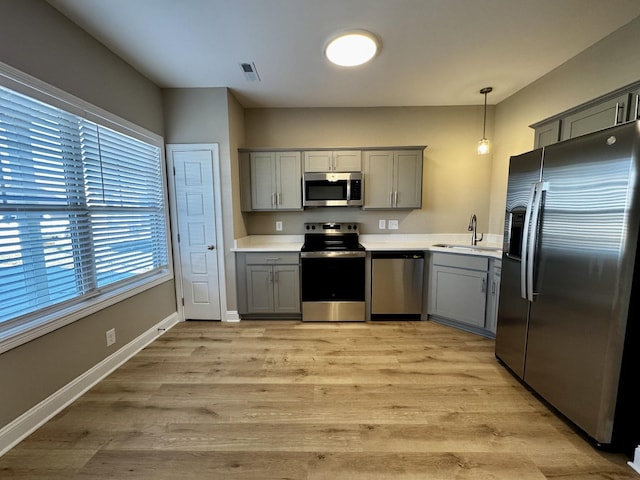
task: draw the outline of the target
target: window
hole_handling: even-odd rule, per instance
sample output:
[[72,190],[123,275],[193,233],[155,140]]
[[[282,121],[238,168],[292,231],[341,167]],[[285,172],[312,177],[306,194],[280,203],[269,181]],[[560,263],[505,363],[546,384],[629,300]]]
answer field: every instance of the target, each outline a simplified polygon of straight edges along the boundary
[[168,248],[163,163],[160,146],[120,132],[4,87],[0,86],[0,306],[0,333],[62,309],[95,299],[124,286],[168,271]]

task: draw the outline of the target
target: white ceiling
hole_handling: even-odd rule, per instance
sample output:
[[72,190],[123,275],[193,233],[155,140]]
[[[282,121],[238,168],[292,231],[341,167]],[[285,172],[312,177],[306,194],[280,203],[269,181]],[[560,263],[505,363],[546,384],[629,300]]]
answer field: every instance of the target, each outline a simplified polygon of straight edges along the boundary
[[[640,15],[640,1],[636,0],[47,0],[56,8],[161,87],[230,87],[244,107],[332,107],[456,105],[483,104],[484,98],[478,91],[487,85],[495,89],[488,97],[488,104],[496,104]],[[383,46],[381,52],[369,65],[348,69],[332,66],[323,57],[323,46],[334,33],[355,28],[368,30],[380,37]],[[262,81],[252,83],[245,80],[239,62],[254,62]]]

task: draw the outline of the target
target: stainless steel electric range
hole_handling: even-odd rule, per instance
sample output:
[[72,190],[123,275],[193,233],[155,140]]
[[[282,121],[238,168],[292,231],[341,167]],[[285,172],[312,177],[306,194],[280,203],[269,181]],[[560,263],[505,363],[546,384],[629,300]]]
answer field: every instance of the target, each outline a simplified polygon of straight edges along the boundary
[[365,249],[359,242],[359,231],[357,223],[306,223],[304,244],[301,250],[301,270],[302,316],[303,321],[365,321]]

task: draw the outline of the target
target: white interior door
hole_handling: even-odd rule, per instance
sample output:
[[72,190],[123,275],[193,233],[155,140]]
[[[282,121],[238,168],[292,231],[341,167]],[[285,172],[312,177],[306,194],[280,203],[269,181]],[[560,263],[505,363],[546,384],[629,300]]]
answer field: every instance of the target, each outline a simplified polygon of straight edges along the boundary
[[216,231],[216,209],[214,193],[214,151],[205,149],[181,150],[169,146],[168,151],[173,170],[176,219],[178,238],[178,250],[182,289],[182,299],[184,318],[194,320],[221,320],[220,291],[217,236]]

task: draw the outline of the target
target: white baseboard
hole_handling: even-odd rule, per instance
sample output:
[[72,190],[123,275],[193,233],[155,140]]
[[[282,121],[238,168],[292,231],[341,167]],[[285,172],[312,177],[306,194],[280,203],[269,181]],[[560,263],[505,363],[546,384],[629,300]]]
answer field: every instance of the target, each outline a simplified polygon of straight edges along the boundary
[[227,322],[238,322],[240,321],[240,317],[238,311],[232,311],[226,310],[226,315],[224,321]]
[[179,319],[177,313],[173,313],[90,369],[85,372],[26,412],[5,426],[0,431],[0,457],[8,451],[95,385],[156,339],[178,323]]

